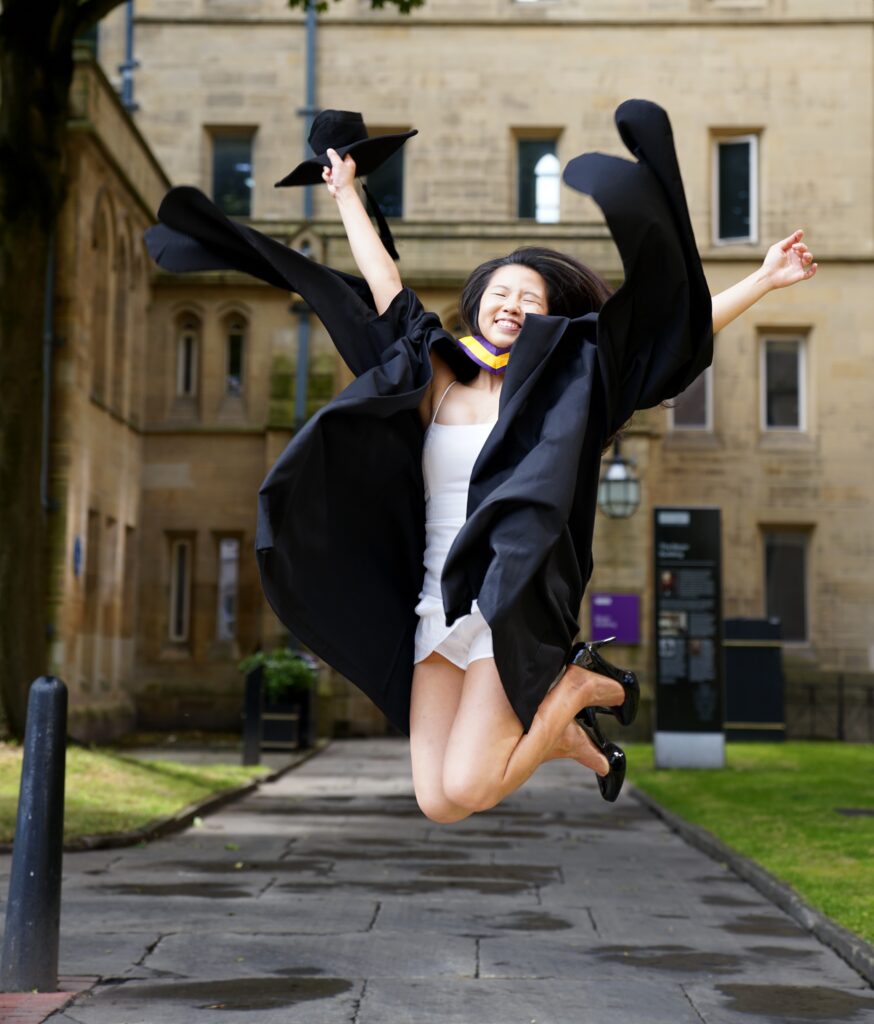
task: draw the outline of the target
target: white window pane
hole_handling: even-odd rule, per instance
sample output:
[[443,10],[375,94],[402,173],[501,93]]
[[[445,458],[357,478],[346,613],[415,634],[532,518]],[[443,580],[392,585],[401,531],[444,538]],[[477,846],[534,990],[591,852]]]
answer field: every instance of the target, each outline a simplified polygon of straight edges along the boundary
[[560,187],[560,163],[554,154],[550,153],[541,157],[535,167],[535,219],[542,223],[555,223],[559,221]]
[[217,640],[233,640],[236,636],[237,601],[238,585],[240,543],[238,539],[230,538],[222,538],[219,543],[218,588],[217,625]]

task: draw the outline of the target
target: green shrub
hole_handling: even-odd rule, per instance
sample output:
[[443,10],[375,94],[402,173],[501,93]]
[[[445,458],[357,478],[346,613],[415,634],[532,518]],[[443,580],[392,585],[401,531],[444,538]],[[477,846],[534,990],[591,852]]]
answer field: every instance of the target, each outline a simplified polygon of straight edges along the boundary
[[241,661],[238,667],[245,675],[259,667],[263,668],[264,692],[269,700],[278,701],[287,696],[305,693],[314,689],[317,679],[317,663],[310,655],[285,648],[278,648],[268,652],[259,651]]

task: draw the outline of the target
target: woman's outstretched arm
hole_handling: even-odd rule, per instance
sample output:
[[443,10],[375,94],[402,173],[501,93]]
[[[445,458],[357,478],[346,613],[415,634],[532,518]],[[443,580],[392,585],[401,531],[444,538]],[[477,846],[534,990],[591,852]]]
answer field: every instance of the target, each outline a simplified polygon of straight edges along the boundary
[[788,237],[770,247],[761,267],[746,278],[712,298],[713,332],[716,333],[744,312],[771,290],[784,287],[812,277],[818,268],[809,250],[802,240],[803,232],[800,228]]
[[383,245],[368,216],[354,185],[355,169],[354,159],[348,153],[343,161],[334,149],[327,149],[332,166],[322,171],[329,192],[336,201],[357,267],[371,290],[378,314],[382,314],[402,288],[401,279],[395,264]]

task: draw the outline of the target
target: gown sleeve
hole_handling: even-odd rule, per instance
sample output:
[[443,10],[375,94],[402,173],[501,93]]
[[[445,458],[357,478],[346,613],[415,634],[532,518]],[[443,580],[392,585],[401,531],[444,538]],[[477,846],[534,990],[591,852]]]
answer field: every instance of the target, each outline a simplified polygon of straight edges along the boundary
[[275,287],[301,295],[322,322],[347,365],[356,377],[384,361],[387,347],[403,332],[404,325],[421,319],[423,312],[416,295],[404,288],[384,314],[378,317],[369,287],[364,279],[327,268],[251,227],[230,219],[201,191],[188,185],[170,189],[158,209],[159,223],[144,232],[149,255],[163,269],[172,272],[190,272],[210,270],[235,270],[247,273]]
[[646,100],[628,100],[617,109],[615,119],[621,138],[637,162],[600,153],[586,153],[572,160],[565,169],[564,181],[576,190],[589,194],[602,210],[623,262],[624,282],[599,311],[597,337],[599,367],[607,404],[606,436],[610,436],[627,421],[635,410],[652,407],[679,394],[712,362],[713,348],[711,299],[694,238],[668,116],[661,107]]

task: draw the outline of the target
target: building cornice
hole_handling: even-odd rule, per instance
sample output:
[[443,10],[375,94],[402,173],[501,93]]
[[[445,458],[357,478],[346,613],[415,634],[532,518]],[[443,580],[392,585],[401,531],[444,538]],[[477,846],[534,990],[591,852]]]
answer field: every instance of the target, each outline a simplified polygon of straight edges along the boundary
[[[743,30],[751,27],[794,28],[825,28],[863,26],[874,26],[874,16],[794,17],[763,16],[753,12],[733,12],[733,16],[709,16],[667,17],[591,18],[532,17],[532,11],[526,11],[523,16],[512,17],[450,18],[424,18],[415,20],[408,16],[353,17],[347,16],[323,16],[319,22],[320,30],[335,27],[371,28],[379,31],[388,26],[412,29],[457,28],[467,30],[499,28],[503,30],[516,27],[523,30],[578,27],[588,29],[612,29],[639,30],[653,28],[719,28]],[[304,27],[303,16],[273,17],[214,17],[137,15],[134,22],[139,25],[221,25],[235,27]]]

